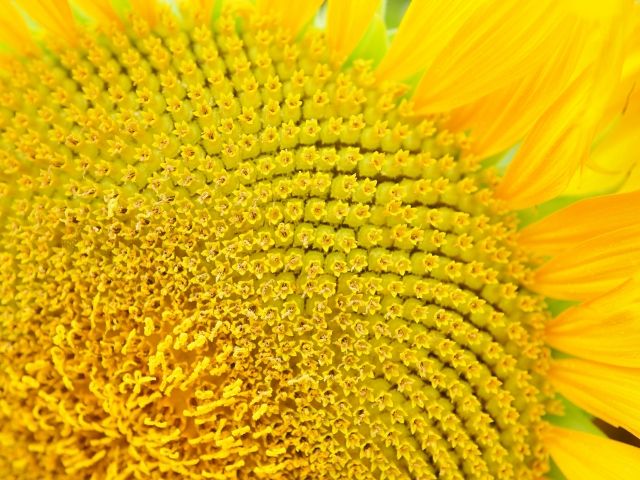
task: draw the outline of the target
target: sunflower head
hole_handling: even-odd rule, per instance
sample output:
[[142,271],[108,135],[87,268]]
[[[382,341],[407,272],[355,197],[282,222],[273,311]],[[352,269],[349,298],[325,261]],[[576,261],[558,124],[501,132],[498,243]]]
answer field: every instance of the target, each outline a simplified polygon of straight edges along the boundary
[[[580,443],[619,460],[615,478],[632,480],[639,454],[630,446],[560,427],[585,415],[574,403],[610,423],[638,433],[637,408],[625,402],[638,381],[637,281],[631,278],[639,268],[638,192],[582,200],[522,229],[522,221],[557,209],[555,200],[519,215],[514,211],[543,202],[581,183],[576,168],[596,135],[623,136],[612,122],[633,69],[628,60],[637,30],[632,6],[586,7],[570,2],[413,2],[390,44],[378,1],[330,2],[316,15],[321,2],[200,1],[171,6],[148,0],[109,3],[23,1],[5,6],[11,20],[0,20],[0,39],[7,46],[0,70],[0,474],[9,479],[249,478],[537,479],[549,474],[549,452],[570,480],[596,477],[606,466],[588,463]],[[487,159],[524,139],[507,171]],[[543,295],[577,302],[553,320]],[[574,358],[552,360],[552,347]],[[600,400],[607,389],[614,413]]]

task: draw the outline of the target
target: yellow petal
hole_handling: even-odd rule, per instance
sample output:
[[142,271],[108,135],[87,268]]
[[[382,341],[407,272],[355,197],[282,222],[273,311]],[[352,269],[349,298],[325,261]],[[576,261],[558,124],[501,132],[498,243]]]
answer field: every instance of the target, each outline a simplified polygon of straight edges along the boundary
[[100,1],[90,0],[72,0],[75,5],[76,5],[85,13],[90,17],[98,22],[107,23],[119,22],[119,17],[109,1],[104,0]]
[[528,250],[544,255],[554,255],[571,248],[582,242],[604,233],[620,228],[640,223],[640,191],[624,194],[603,196],[582,200],[552,214],[543,219],[524,228],[519,235],[519,243]]
[[578,114],[579,106],[587,106],[587,82],[584,74],[575,81],[537,122],[522,144],[496,191],[497,196],[506,201],[510,209],[522,209],[535,205],[558,195],[563,191],[580,164],[587,156],[586,146],[591,144],[594,134],[593,129],[584,123]]
[[620,77],[627,30],[624,14],[629,6],[624,4],[619,13],[602,32],[602,41],[598,43],[597,54],[593,63],[583,72],[538,121],[526,138],[515,158],[510,164],[497,192],[498,197],[506,200],[509,207],[513,209],[526,208],[548,200],[563,192],[580,165],[585,162],[610,98]]
[[417,113],[424,114],[447,111],[471,102],[521,79],[537,73],[559,47],[563,48],[567,41],[566,30],[560,27],[566,19],[564,10],[557,7],[556,2],[540,1],[533,2],[503,1],[490,4],[476,12],[441,52],[424,74],[413,96]]
[[546,340],[549,345],[564,352],[583,358],[613,365],[640,368],[640,278],[632,278],[619,287],[597,298],[566,310],[546,325]]
[[158,0],[129,0],[131,4],[132,9],[135,15],[142,17],[149,25],[153,25],[156,22],[159,9],[159,4]]
[[621,80],[608,105],[602,122],[603,130],[592,151],[590,157],[583,168],[578,170],[563,195],[591,195],[615,190],[625,183],[628,176],[638,162],[637,152],[640,151],[640,137],[638,130],[640,119],[640,4],[636,4],[634,12],[635,27],[628,39],[628,46],[623,67]]
[[640,436],[640,369],[615,366],[579,359],[564,359],[554,361],[548,374],[550,380],[555,388],[569,400],[581,408],[615,426],[623,427],[636,436]]
[[555,298],[574,300],[586,300],[602,294],[622,284],[640,270],[640,223],[632,226],[618,229],[587,240],[555,256],[535,272],[533,288],[540,293]]
[[18,12],[8,0],[2,0],[0,3],[0,9],[3,13],[0,16],[0,43],[6,43],[14,50],[23,54],[29,53],[35,49],[35,45],[26,25]]
[[26,13],[42,27],[52,34],[70,43],[74,43],[76,39],[76,32],[75,25],[69,5],[67,0],[17,0],[17,4],[24,9]]
[[[217,17],[220,12],[221,12],[223,0],[178,0],[178,5],[182,18],[195,21],[195,23],[209,25],[213,17]],[[251,4],[251,8],[255,8],[255,5]]]
[[214,12],[218,9],[221,4],[222,0],[199,0],[196,2],[198,13],[199,18],[207,24],[210,22]]
[[629,33],[626,39],[624,60],[620,82],[608,104],[603,121],[603,127],[607,127],[608,123],[622,112],[627,110],[631,103],[636,103],[636,110],[639,108],[636,102],[631,101],[630,94],[638,94],[637,84],[640,79],[640,4],[634,3],[629,14]]
[[303,0],[299,1],[281,0],[257,0],[258,11],[266,15],[270,15],[277,19],[281,26],[288,30],[295,36],[314,16],[322,3],[322,0]]
[[[623,187],[637,163],[637,159],[627,154],[633,147],[633,139],[629,137],[629,143],[625,142],[621,142],[614,146],[615,149],[622,151],[622,154],[616,154],[615,157],[608,157],[609,161],[601,167],[598,165],[592,165],[588,159],[586,165],[576,171],[568,185],[561,195],[581,197],[606,194],[611,192],[620,191],[624,191]],[[596,153],[594,152],[591,158],[596,158]]]
[[472,103],[456,109],[451,113],[448,125],[452,130],[471,130],[473,141],[472,145],[473,153],[479,157],[485,158],[505,150],[522,139],[540,116],[560,94],[566,87],[577,69],[584,43],[585,29],[568,20],[562,29],[572,41],[568,41],[551,52],[548,60],[537,75],[532,75],[488,95]]
[[411,2],[400,24],[389,49],[377,68],[376,73],[379,79],[402,80],[430,66],[433,61],[445,48],[449,42],[474,13],[484,6],[492,2],[492,0],[467,0],[427,1],[423,0]]
[[550,427],[544,439],[547,448],[551,456],[568,480],[637,480],[640,469],[640,449],[626,444],[590,434],[557,427]]
[[327,42],[331,53],[337,62],[342,62],[351,52],[362,38],[365,33],[374,14],[380,3],[380,0],[352,0],[348,1],[338,0],[329,0],[328,4],[327,21]]
[[640,190],[640,161],[637,161],[634,165],[622,187],[620,189],[621,192],[628,192]]

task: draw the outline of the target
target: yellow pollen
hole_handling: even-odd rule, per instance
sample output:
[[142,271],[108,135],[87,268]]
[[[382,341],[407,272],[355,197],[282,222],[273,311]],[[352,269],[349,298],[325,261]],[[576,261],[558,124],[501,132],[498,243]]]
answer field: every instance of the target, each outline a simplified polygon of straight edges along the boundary
[[530,273],[529,260],[513,241],[515,222],[493,198],[494,179],[467,151],[466,136],[443,129],[440,118],[415,119],[399,85],[375,86],[370,63],[359,59],[343,71],[332,68],[322,32],[311,29],[294,41],[267,17],[225,11],[210,27],[165,10],[152,28],[139,19],[124,21],[123,31],[84,32],[78,45],[12,61],[0,74],[0,468],[1,478],[384,479],[536,479],[548,469],[540,434],[550,391],[545,379],[549,353],[542,340],[543,303],[523,287]]

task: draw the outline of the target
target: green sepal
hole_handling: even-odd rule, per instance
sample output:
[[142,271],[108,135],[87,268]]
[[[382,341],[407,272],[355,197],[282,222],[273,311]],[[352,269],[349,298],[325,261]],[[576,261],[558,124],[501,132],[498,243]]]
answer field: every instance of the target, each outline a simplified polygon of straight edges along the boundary
[[386,7],[384,11],[384,17],[387,28],[392,29],[397,28],[400,23],[409,4],[409,0],[386,0]]
[[555,317],[557,316],[567,309],[579,303],[575,301],[554,299],[550,298],[546,298],[545,301],[547,305],[547,310]]

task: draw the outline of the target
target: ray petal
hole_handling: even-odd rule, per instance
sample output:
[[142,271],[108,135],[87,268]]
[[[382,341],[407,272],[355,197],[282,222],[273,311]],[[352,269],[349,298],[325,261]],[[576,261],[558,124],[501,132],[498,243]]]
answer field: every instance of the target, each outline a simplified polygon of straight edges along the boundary
[[155,23],[157,18],[159,7],[159,2],[156,0],[129,0],[131,4],[132,9],[135,13],[143,18],[151,25]]
[[70,43],[74,43],[76,39],[76,32],[75,25],[70,7],[67,0],[18,0],[17,4],[26,11],[29,16],[50,33]]
[[555,255],[580,243],[607,232],[640,223],[640,192],[633,192],[624,194],[610,195],[586,199],[573,204],[548,216],[543,219],[524,228],[519,235],[519,243],[529,250],[544,255]]
[[588,159],[583,167],[577,171],[568,187],[563,194],[568,195],[591,195],[595,193],[612,191],[624,184],[631,171],[638,163],[637,153],[640,149],[640,135],[638,135],[638,126],[640,122],[640,4],[636,4],[634,11],[634,27],[628,39],[628,46],[623,67],[621,80],[606,108],[600,128],[601,132]]
[[581,408],[615,426],[623,427],[636,436],[640,436],[640,369],[615,366],[581,359],[563,359],[554,361],[549,372],[549,379],[557,390],[569,400]]
[[432,65],[426,69],[413,96],[417,112],[423,114],[447,111],[477,100],[490,93],[507,86],[538,71],[547,63],[554,50],[563,39],[561,24],[566,20],[562,10],[547,0],[538,2],[515,2],[503,1],[489,4],[477,10],[434,60]]
[[107,23],[119,22],[119,18],[110,1],[106,0],[97,1],[93,0],[72,0],[72,3],[76,5],[85,13],[93,19],[100,22]]
[[640,278],[632,278],[619,287],[597,298],[568,309],[546,325],[546,340],[549,345],[562,351],[583,358],[613,365],[640,368]]
[[310,21],[317,11],[322,3],[322,0],[307,0],[303,1],[277,0],[257,0],[258,10],[265,14],[271,15],[276,18],[283,27],[295,35]]
[[354,0],[346,2],[339,0],[329,0],[328,4],[327,19],[327,40],[330,50],[336,61],[341,62],[348,56],[362,38],[365,33],[374,14],[380,3],[380,0]]
[[620,189],[621,192],[628,192],[640,190],[640,161],[636,161],[634,165],[630,171],[624,183]]
[[390,80],[403,80],[423,69],[429,67],[438,54],[443,51],[453,37],[476,11],[493,2],[493,0],[470,0],[430,1],[423,0],[411,2],[399,26],[393,41],[387,53],[379,65],[376,72],[378,78]]
[[640,471],[640,449],[616,441],[590,434],[557,427],[550,427],[545,437],[545,444],[551,456],[568,480],[636,480]]
[[5,43],[11,47],[15,51],[25,54],[34,50],[35,45],[27,27],[25,23],[18,12],[9,0],[1,0],[0,7],[3,13],[0,17],[0,42]]
[[535,272],[533,288],[540,293],[551,297],[572,300],[586,300],[602,294],[620,285],[640,271],[640,223],[632,226],[621,228],[589,239],[554,257]]
[[585,30],[568,22],[563,31],[572,32],[566,36],[577,40],[565,43],[551,53],[546,64],[542,66],[538,75],[531,75],[485,96],[471,103],[456,109],[450,114],[449,127],[458,130],[471,129],[473,140],[472,148],[475,155],[485,158],[505,150],[523,138],[543,112],[551,105],[566,87],[574,74],[582,57],[581,53]]
[[624,15],[628,8],[622,8],[602,33],[602,41],[598,42],[597,55],[591,64],[541,117],[525,139],[515,158],[510,164],[504,177],[497,190],[498,197],[505,199],[511,209],[521,209],[541,203],[556,196],[564,191],[579,167],[585,163],[609,101],[619,80],[628,31],[628,24]]

